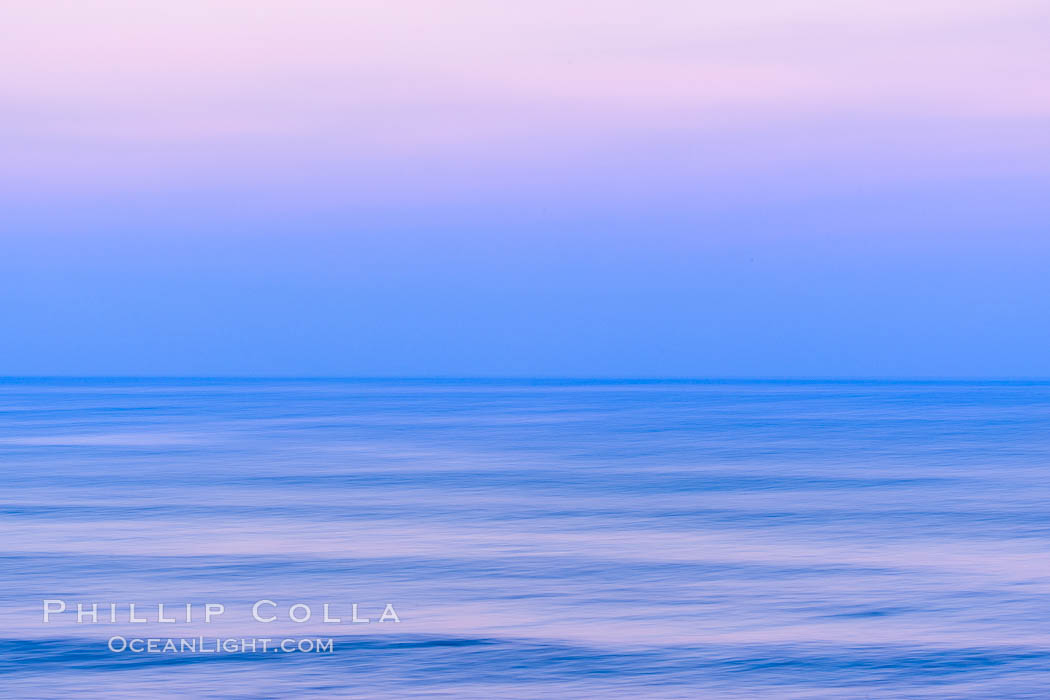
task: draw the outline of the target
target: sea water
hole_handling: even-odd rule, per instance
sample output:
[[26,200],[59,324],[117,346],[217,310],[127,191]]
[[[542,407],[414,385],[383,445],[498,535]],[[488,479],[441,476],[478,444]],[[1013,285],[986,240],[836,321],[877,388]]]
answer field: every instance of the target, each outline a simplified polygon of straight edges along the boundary
[[[607,381],[94,379],[0,379],[0,696],[14,698],[413,698],[1050,698],[1050,384],[1017,382]],[[325,652],[114,652],[113,638],[237,639],[286,636],[333,643]],[[61,601],[69,610],[43,622],[45,600]],[[96,617],[74,615],[76,604],[101,606]],[[208,604],[224,607],[209,623],[202,621]],[[398,619],[378,619],[389,605]]]

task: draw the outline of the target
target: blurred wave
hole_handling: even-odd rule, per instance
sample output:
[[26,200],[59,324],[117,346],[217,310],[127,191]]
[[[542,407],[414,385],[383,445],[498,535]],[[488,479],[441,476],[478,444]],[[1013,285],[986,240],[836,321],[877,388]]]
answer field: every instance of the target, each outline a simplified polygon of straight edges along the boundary
[[[828,382],[1,379],[0,383],[0,689],[5,697],[399,697],[1022,698],[1050,696],[1048,592],[1050,384],[1034,382]],[[335,637],[335,654],[114,654],[105,645],[112,634],[164,636],[288,634]],[[43,598],[168,604],[223,602],[230,610],[214,625],[40,622]],[[398,606],[398,625],[254,624],[246,610],[259,598],[320,605]]]

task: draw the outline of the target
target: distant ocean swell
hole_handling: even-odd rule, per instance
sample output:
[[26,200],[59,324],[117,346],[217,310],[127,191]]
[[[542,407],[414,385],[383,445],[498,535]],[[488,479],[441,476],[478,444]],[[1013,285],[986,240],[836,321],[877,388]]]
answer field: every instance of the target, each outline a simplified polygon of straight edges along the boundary
[[[221,380],[55,380],[0,380],[0,698],[115,698],[670,698],[748,700],[755,698],[1046,698],[1050,696],[1050,481],[1050,385],[1036,382],[737,382]],[[202,629],[184,625],[41,623],[41,601],[52,597],[70,601],[221,602],[231,607],[226,622]],[[333,637],[334,654],[157,654],[108,651],[108,636],[178,637]],[[395,604],[403,621],[395,625],[255,625],[244,608],[264,596],[282,603]]]

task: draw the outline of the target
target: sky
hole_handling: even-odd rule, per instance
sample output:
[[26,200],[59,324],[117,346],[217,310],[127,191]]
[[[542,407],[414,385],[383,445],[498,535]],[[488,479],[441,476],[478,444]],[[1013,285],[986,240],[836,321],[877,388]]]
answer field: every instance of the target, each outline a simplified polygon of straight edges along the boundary
[[635,0],[498,2],[494,0],[5,0],[0,18],[0,375],[570,376],[593,377],[1050,377],[1050,6],[1043,0],[877,2],[873,0]]

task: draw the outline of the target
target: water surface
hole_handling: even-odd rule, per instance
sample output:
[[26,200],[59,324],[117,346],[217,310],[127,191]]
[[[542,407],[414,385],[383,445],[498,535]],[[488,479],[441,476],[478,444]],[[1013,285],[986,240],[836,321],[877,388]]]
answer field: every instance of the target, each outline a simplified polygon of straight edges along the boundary
[[[1027,383],[186,380],[6,380],[0,381],[0,690],[4,697],[398,698],[403,697],[564,698],[1040,698],[1050,696],[1050,587],[1049,384]],[[105,643],[112,635],[185,636],[194,634],[334,637],[334,654],[113,654]],[[76,624],[71,616],[43,625],[40,604],[43,600],[224,603],[229,611],[213,624]],[[263,597],[281,604],[395,606],[401,623],[338,624],[251,621],[248,607]]]

